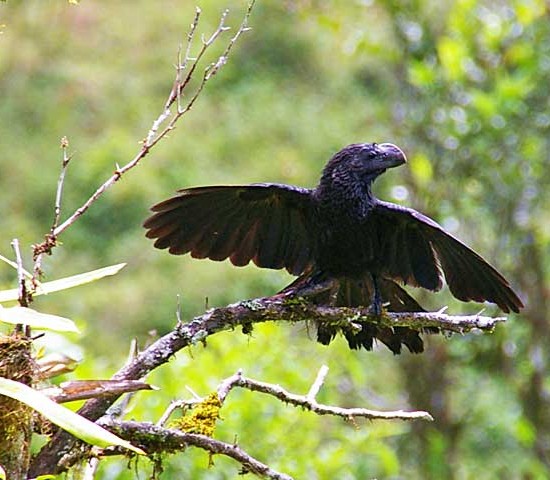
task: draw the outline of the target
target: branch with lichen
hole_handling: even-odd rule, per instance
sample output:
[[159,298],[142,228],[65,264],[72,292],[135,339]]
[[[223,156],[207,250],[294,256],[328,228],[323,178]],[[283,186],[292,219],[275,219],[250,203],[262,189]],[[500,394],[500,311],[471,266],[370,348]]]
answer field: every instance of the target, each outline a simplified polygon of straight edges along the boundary
[[[304,300],[287,298],[279,295],[272,297],[265,297],[241,302],[224,307],[212,309],[186,323],[179,321],[173,330],[159,339],[139,354],[113,376],[113,380],[138,380],[168,361],[181,349],[206,340],[209,336],[222,331],[232,330],[240,326],[248,333],[254,324],[274,321],[293,323],[307,321],[313,321],[343,328],[357,328],[363,323],[392,327],[407,327],[420,331],[429,328],[437,328],[443,333],[465,333],[473,331],[491,332],[499,322],[505,321],[503,317],[494,318],[478,315],[454,316],[439,312],[396,313],[386,312],[380,316],[372,315],[368,308],[335,307],[312,304]],[[61,431],[55,434],[34,460],[31,471],[35,476],[44,472],[60,473],[66,469],[59,463],[64,451],[77,441],[68,433]],[[116,400],[118,395],[88,400],[78,413],[91,420],[98,420]]]
[[[97,423],[123,438],[131,438],[134,444],[140,445],[150,453],[162,453],[182,451],[189,446],[198,447],[213,454],[222,455],[232,458],[242,465],[242,473],[252,473],[260,477],[275,480],[293,480],[290,476],[278,472],[251,456],[236,444],[231,444],[214,439],[205,435],[183,432],[173,429],[167,429],[151,424],[128,421],[118,421],[106,419]],[[115,449],[105,450],[105,455],[122,453]]]
[[244,376],[241,371],[230,377],[223,382],[218,389],[218,396],[222,402],[232,389],[238,387],[270,395],[282,401],[283,403],[303,408],[319,415],[329,415],[341,417],[347,419],[364,418],[372,420],[426,420],[433,421],[432,416],[428,412],[422,411],[379,411],[362,408],[345,408],[321,404],[316,401],[317,394],[328,372],[328,366],[323,366],[320,370],[314,383],[307,395],[299,395],[289,392],[280,386],[251,379]]
[[[114,419],[109,415],[103,416],[97,423],[123,438],[131,439],[132,443],[152,454],[171,454],[184,451],[188,446],[195,446],[213,454],[229,456],[242,465],[242,472],[252,473],[262,478],[275,479],[290,479],[291,477],[273,470],[267,465],[252,457],[238,445],[226,443],[212,438],[222,405],[234,388],[243,388],[275,397],[285,404],[303,408],[319,415],[329,415],[341,417],[347,420],[362,418],[373,420],[434,420],[429,413],[422,411],[378,411],[361,408],[344,408],[317,403],[316,397],[328,373],[328,366],[322,366],[307,394],[300,395],[289,392],[280,386],[248,378],[239,371],[221,382],[216,391],[204,398],[198,398],[195,394],[193,399],[172,402],[156,425],[140,422],[122,422]],[[82,450],[76,449],[62,461],[68,466],[82,459]],[[189,413],[169,423],[169,428],[163,427],[177,407]],[[123,455],[128,453],[116,447],[103,450],[99,455]]]
[[426,411],[379,411],[363,408],[344,408],[317,403],[316,398],[325,380],[329,370],[328,366],[322,365],[314,381],[307,394],[301,395],[289,392],[281,386],[252,379],[244,376],[241,370],[221,382],[216,391],[203,399],[196,396],[190,400],[179,400],[171,403],[156,425],[161,426],[165,424],[172,413],[178,408],[185,410],[189,408],[194,410],[191,414],[175,421],[175,425],[181,430],[192,433],[201,433],[211,436],[214,431],[215,423],[219,416],[219,411],[231,391],[235,388],[240,388],[269,395],[278,399],[286,405],[290,405],[308,410],[319,415],[328,415],[340,417],[349,420],[359,418],[365,418],[371,420],[424,420],[433,421],[432,416]]

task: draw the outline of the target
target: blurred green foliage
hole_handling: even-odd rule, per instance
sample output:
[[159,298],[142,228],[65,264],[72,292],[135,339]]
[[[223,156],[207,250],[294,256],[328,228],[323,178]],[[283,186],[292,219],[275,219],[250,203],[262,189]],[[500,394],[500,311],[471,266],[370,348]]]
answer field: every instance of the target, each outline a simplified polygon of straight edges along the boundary
[[[186,386],[204,396],[240,367],[249,376],[282,385],[294,392],[306,392],[323,362],[332,368],[319,400],[336,405],[392,409],[406,407],[430,410],[437,420],[432,424],[364,423],[353,425],[303,412],[250,392],[233,392],[224,407],[215,437],[231,442],[237,437],[241,447],[278,470],[307,479],[402,478],[546,478],[550,475],[549,316],[550,219],[549,130],[550,24],[547,4],[541,0],[474,1],[470,0],[418,1],[259,0],[251,20],[253,28],[237,46],[229,62],[167,141],[110,191],[60,239],[64,242],[43,265],[48,280],[124,261],[130,265],[116,277],[80,289],[37,299],[35,308],[76,319],[84,334],[67,338],[48,334],[43,343],[51,350],[61,349],[82,357],[78,378],[109,377],[122,363],[131,337],[146,341],[151,331],[166,333],[175,322],[176,295],[181,294],[184,319],[203,311],[206,296],[211,306],[275,292],[292,279],[285,273],[175,257],[153,249],[140,227],[149,206],[182,186],[271,181],[313,186],[327,158],[344,145],[357,141],[391,141],[405,148],[409,164],[384,176],[377,185],[378,196],[410,205],[435,218],[499,267],[526,300],[527,308],[490,335],[427,339],[427,352],[421,356],[349,351],[340,338],[328,348],[316,344],[304,326],[264,325],[248,337],[237,331],[220,334],[184,353],[149,377],[162,391],[139,393],[133,402],[132,418],[156,421],[171,399],[189,395]],[[30,244],[39,242],[51,225],[56,184],[61,162],[59,139],[66,134],[75,153],[66,180],[63,217],[78,207],[113,170],[133,157],[171,88],[177,49],[194,14],[193,4],[174,0],[68,4],[28,0],[1,3],[0,18],[0,179],[1,254],[10,255],[9,240],[19,237],[30,266]],[[191,450],[165,461],[164,478],[233,478],[238,470],[232,461],[218,457],[210,470],[206,453]],[[204,0],[201,32],[215,28],[222,8],[230,8],[229,22],[236,26],[246,5],[240,0]],[[444,292],[437,295],[414,291],[415,297],[434,309],[448,304],[450,312],[475,312],[478,306],[457,302]],[[104,461],[99,478],[135,478],[135,472],[122,461]],[[14,287],[15,273],[5,265],[0,268],[1,287]],[[142,459],[138,469],[146,473],[152,466]]]

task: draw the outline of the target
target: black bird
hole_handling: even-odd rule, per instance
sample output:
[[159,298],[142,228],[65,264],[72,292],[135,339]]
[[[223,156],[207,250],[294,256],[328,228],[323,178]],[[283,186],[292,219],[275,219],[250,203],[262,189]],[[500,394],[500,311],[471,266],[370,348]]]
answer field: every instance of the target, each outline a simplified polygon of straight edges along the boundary
[[[148,238],[156,238],[154,246],[177,255],[189,253],[195,258],[208,258],[219,261],[229,258],[234,265],[243,266],[252,261],[262,268],[283,269],[300,277],[281,292],[285,294],[305,294],[324,281],[336,281],[339,288],[329,294],[313,296],[315,301],[350,306],[370,306],[375,314],[380,314],[383,303],[389,303],[388,311],[423,311],[422,307],[395,282],[436,291],[441,288],[443,274],[452,294],[461,301],[494,302],[505,312],[518,312],[523,305],[504,277],[480,256],[428,217],[412,209],[379,200],[372,194],[372,185],[375,179],[389,168],[400,166],[407,161],[404,152],[392,143],[366,143],[349,145],[334,155],[325,167],[318,186],[312,189],[273,183],[263,183],[239,186],[211,186],[183,189],[175,196],[152,207],[154,214],[144,222]],[[385,328],[365,324],[361,332],[344,332],[351,348],[372,348],[373,337],[381,340],[396,354],[404,343],[413,353],[423,351],[423,344],[417,332],[406,328]],[[318,340],[327,345],[337,332],[333,327],[321,326],[318,330]]]

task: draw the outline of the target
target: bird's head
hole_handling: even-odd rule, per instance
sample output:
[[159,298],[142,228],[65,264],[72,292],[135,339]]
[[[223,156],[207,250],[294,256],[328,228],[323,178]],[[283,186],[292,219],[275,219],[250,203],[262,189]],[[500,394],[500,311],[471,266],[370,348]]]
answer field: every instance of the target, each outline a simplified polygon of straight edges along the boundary
[[351,181],[360,182],[365,185],[370,185],[375,179],[389,168],[396,167],[406,163],[406,157],[403,151],[398,147],[390,143],[385,143],[379,144],[373,143],[350,144],[333,156],[324,169],[322,182],[332,183],[349,182]]

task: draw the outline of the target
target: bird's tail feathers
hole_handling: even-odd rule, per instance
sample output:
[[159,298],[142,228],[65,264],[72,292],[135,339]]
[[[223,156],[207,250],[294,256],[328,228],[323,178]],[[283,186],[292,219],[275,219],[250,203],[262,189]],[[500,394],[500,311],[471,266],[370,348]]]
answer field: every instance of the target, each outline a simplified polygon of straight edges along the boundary
[[[328,324],[317,323],[317,340],[327,346],[341,330],[350,348],[355,349],[364,348],[371,351],[376,340],[382,342],[395,354],[401,353],[402,345],[406,346],[411,353],[419,353],[423,351],[423,343],[418,331],[405,327],[386,327],[364,322],[354,322],[356,325],[345,328]],[[282,294],[301,296],[306,296],[309,301],[319,304],[341,307],[367,307],[371,305],[373,297],[374,289],[370,276],[360,279],[344,279],[334,280],[334,287],[311,295],[304,293],[312,290],[311,285],[320,280],[315,273],[307,272],[281,291]],[[405,290],[392,280],[380,278],[378,284],[383,304],[387,305],[387,310],[393,312],[421,312],[426,311]]]

